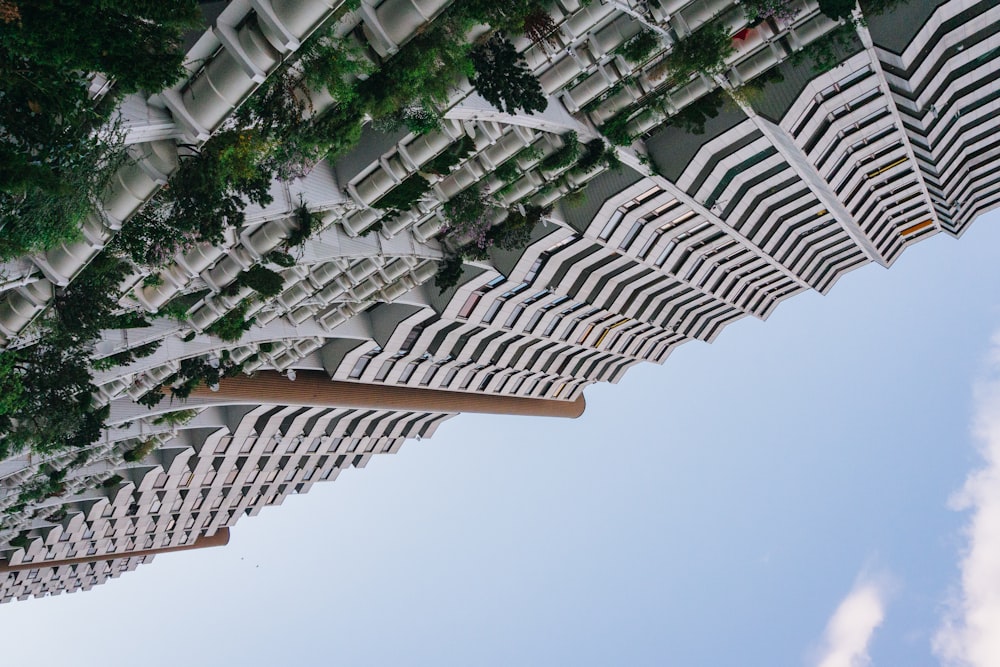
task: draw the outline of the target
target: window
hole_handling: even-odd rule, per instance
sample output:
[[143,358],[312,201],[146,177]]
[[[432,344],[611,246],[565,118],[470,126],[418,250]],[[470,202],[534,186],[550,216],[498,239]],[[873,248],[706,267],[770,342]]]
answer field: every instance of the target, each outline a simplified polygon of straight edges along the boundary
[[360,378],[363,372],[370,362],[372,358],[367,355],[359,358],[352,369],[349,374],[349,378],[354,379]]
[[623,207],[617,210],[610,218],[598,236],[601,241],[607,241],[614,233],[624,216],[625,208]]
[[618,250],[626,251],[638,235],[644,226],[644,222],[640,220],[635,222],[619,245]]

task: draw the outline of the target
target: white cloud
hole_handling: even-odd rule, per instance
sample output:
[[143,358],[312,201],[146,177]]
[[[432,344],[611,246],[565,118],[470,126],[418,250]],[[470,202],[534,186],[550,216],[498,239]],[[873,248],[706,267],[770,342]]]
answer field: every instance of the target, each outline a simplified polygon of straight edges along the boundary
[[820,656],[816,663],[817,667],[863,667],[872,664],[868,653],[868,646],[875,630],[880,626],[884,618],[885,602],[885,586],[867,577],[862,577],[839,605],[828,623],[825,633],[824,644],[820,652]]
[[946,666],[958,667],[995,667],[1000,664],[1000,334],[995,334],[987,370],[989,378],[977,385],[973,430],[984,464],[981,468],[970,473],[960,493],[952,499],[950,505],[957,510],[971,510],[971,517],[965,528],[967,542],[961,561],[961,588],[955,592],[949,609],[933,642],[935,652]]

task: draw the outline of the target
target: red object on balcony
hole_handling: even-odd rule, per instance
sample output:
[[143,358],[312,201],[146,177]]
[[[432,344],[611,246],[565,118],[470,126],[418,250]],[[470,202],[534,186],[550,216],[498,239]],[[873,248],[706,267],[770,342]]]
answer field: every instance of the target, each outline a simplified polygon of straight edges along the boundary
[[752,34],[753,30],[747,27],[746,26],[733,35],[733,40],[745,40]]

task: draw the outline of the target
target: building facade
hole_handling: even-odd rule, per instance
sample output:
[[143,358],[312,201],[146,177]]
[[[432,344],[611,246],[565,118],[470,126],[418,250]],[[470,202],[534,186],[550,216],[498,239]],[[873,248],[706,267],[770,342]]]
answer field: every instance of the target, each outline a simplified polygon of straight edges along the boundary
[[[401,446],[406,438],[429,436],[441,421],[463,411],[575,416],[589,383],[617,381],[636,362],[663,363],[675,347],[691,340],[713,341],[726,325],[743,317],[766,318],[782,300],[809,289],[826,293],[844,274],[872,262],[889,268],[909,245],[941,232],[959,237],[974,219],[1000,201],[1000,178],[996,177],[1000,8],[991,0],[948,0],[902,3],[885,13],[837,21],[822,14],[813,0],[789,0],[779,14],[753,15],[754,3],[724,0],[596,1],[559,0],[548,6],[552,30],[543,39],[511,38],[549,99],[545,111],[533,114],[496,110],[464,79],[458,81],[434,131],[365,129],[355,149],[321,162],[301,176],[272,183],[272,204],[248,207],[244,227],[227,229],[223,243],[196,245],[155,270],[139,267],[122,286],[121,309],[147,314],[183,302],[182,316],[140,328],[106,332],[94,353],[98,360],[156,343],[153,354],[95,374],[100,402],[112,406],[105,437],[86,453],[15,457],[0,463],[0,557],[8,572],[0,582],[0,601],[85,588],[149,560],[160,550],[203,545],[244,516]],[[133,163],[124,168],[78,242],[8,264],[0,294],[0,331],[7,346],[30,345],[33,326],[56,290],[70,283],[174,172],[185,146],[205,144],[243,102],[315,32],[349,43],[377,68],[453,7],[447,0],[371,0],[352,10],[337,2],[276,3],[237,0],[227,5],[191,49],[189,77],[170,90],[127,98],[121,112]],[[445,285],[439,274],[464,242],[450,228],[446,204],[471,190],[492,196],[494,223],[531,209],[545,213],[516,249],[493,247],[464,260],[460,277]],[[175,378],[187,359],[249,373],[194,392],[184,403],[151,407],[136,402]],[[718,67],[679,76],[677,60],[686,40],[710,30],[723,31],[728,43]],[[258,264],[282,275],[280,294],[254,300],[239,275]],[[304,206],[318,220],[314,234],[294,251],[294,266],[276,264]],[[212,335],[211,325],[241,306],[254,323],[237,343]],[[427,185],[405,210],[380,209],[384,197],[419,180]],[[314,114],[338,103],[318,94]]]

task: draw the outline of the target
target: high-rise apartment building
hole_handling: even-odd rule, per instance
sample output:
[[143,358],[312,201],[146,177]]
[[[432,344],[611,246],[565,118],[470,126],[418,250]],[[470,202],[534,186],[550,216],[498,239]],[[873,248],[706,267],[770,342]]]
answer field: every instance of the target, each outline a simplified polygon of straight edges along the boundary
[[[508,35],[549,101],[544,111],[499,110],[459,76],[433,130],[366,125],[354,147],[271,184],[271,204],[248,206],[243,227],[225,229],[223,242],[194,245],[154,268],[139,266],[121,286],[121,309],[146,315],[169,308],[176,316],[146,326],[105,332],[94,357],[107,360],[141,347],[151,353],[94,372],[100,403],[111,406],[104,437],[84,452],[20,455],[0,465],[0,601],[88,588],[165,550],[214,545],[240,517],[401,446],[405,438],[429,436],[440,422],[462,411],[576,416],[587,384],[617,380],[638,361],[663,362],[675,347],[690,340],[712,341],[726,324],[747,316],[766,318],[783,299],[812,288],[825,294],[843,274],[871,262],[889,267],[907,246],[941,231],[956,236],[1000,199],[1000,178],[996,177],[1000,8],[991,0],[914,0],[878,14],[833,20],[812,0],[761,3],[724,0],[560,0],[547,5],[542,36]],[[460,0],[363,0],[356,9],[332,0],[289,3],[237,0],[226,5],[190,50],[188,76],[169,91],[126,97],[120,112],[132,163],[122,169],[78,241],[6,265],[0,292],[0,333],[8,347],[32,345],[36,323],[56,291],[72,282],[179,167],[187,152],[228,127],[235,109],[283,68],[310,37],[344,44],[372,72],[404,54],[407,43],[449,18]],[[482,215],[495,228],[524,221],[521,242],[468,251],[478,232],[458,229],[448,202],[492,196]],[[247,372],[195,390],[184,402],[137,403],[176,384],[192,364]],[[718,61],[694,67],[682,61],[693,40],[717,34]],[[282,276],[280,291],[263,298],[241,278],[256,265]],[[235,313],[248,325],[239,341],[221,339],[213,325]],[[323,114],[343,102],[315,90],[307,114]],[[312,236],[291,247],[304,215],[311,217]],[[491,30],[479,25],[466,38],[483,43]]]

